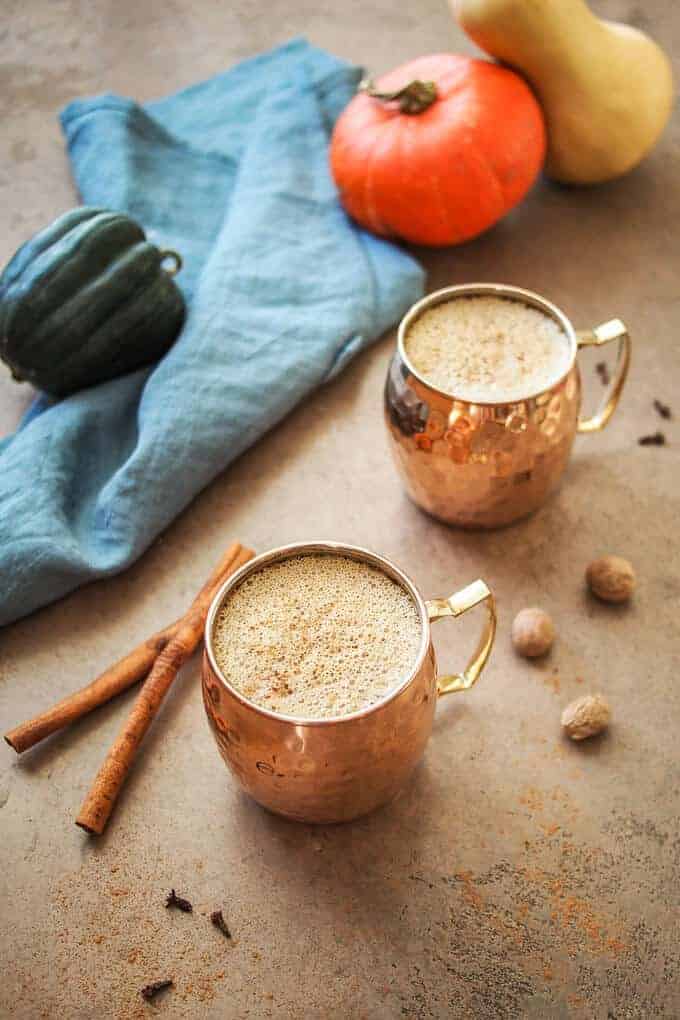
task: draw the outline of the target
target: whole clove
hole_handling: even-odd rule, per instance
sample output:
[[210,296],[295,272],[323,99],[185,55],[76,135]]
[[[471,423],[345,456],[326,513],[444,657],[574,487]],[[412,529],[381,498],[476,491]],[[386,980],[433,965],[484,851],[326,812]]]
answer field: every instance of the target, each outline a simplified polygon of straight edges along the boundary
[[140,992],[141,996],[147,1001],[152,1001],[159,993],[168,988],[173,987],[174,983],[172,979],[168,979],[152,983],[142,988]]
[[226,938],[231,939],[231,933],[225,921],[221,910],[217,910],[211,913],[210,918],[211,921],[214,926],[219,929]]
[[610,377],[608,367],[605,361],[601,361],[596,364],[596,370],[598,374],[603,385],[607,385],[610,381]]
[[664,404],[658,399],[654,399],[653,404],[654,408],[662,418],[667,420],[672,417],[672,413],[670,408],[668,405]]
[[658,431],[652,434],[641,437],[638,440],[638,444],[642,446],[661,446],[666,444],[666,438],[664,434]]
[[168,908],[175,907],[180,910],[187,913],[192,913],[193,909],[192,904],[186,899],[177,895],[174,888],[173,888],[166,898],[165,906]]

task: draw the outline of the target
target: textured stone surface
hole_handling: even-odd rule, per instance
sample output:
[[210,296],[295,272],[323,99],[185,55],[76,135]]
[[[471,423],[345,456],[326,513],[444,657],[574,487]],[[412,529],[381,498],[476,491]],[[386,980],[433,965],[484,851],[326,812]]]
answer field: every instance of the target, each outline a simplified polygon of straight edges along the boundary
[[[132,569],[115,579],[96,584],[4,631],[0,639],[0,720],[5,728],[84,682],[135,642],[180,613],[234,535],[260,549],[299,538],[330,537],[369,545],[397,560],[429,596],[448,593],[481,573],[499,594],[500,628],[493,664],[473,692],[442,701],[425,760],[413,782],[390,808],[350,826],[316,829],[279,821],[240,796],[222,764],[204,720],[195,661],[186,668],[147,741],[104,839],[90,843],[72,822],[80,800],[130,704],[129,694],[18,762],[8,747],[0,755],[1,878],[0,1015],[25,1020],[147,1017],[428,1018],[652,1020],[680,1016],[678,904],[680,881],[678,716],[678,445],[680,441],[678,259],[680,125],[678,119],[654,154],[628,178],[599,189],[576,191],[540,184],[526,202],[491,233],[460,249],[425,254],[430,288],[477,279],[506,281],[542,291],[583,326],[618,315],[629,323],[635,345],[632,374],[619,412],[603,434],[578,438],[564,484],[548,506],[527,522],[489,534],[457,532],[429,520],[406,501],[387,453],[380,400],[393,339],[387,337],[215,482]],[[71,97],[107,88],[145,99],[189,83],[298,32],[377,71],[422,52],[465,46],[441,3],[348,5],[247,2],[4,0],[0,76],[0,260],[74,199],[54,113]],[[603,605],[584,592],[584,566],[606,551],[629,557],[640,579],[630,606]],[[526,604],[540,604],[554,617],[560,636],[546,661],[523,663],[510,649],[510,622]],[[608,734],[576,747],[560,737],[559,717],[564,704],[594,688],[612,705],[613,724]],[[673,3],[610,0],[593,5],[606,16],[633,19],[680,55],[680,19]],[[435,632],[443,668],[459,665],[479,621],[438,624]],[[29,396],[1,375],[0,424],[9,431]],[[171,976],[176,986],[150,1007],[138,995],[143,984]],[[192,916],[164,910],[164,897],[172,886],[195,903]],[[640,448],[636,438],[661,427],[670,445]],[[586,362],[587,401],[602,391],[592,359]],[[675,421],[660,421],[651,406],[655,396],[674,406]],[[229,942],[208,921],[219,906],[234,936]]]

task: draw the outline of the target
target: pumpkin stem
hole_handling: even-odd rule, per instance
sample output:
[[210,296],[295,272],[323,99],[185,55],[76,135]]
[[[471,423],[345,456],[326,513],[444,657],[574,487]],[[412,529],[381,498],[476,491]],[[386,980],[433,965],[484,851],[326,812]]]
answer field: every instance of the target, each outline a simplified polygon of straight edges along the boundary
[[364,79],[359,83],[358,91],[363,92],[375,99],[385,102],[391,102],[398,101],[400,112],[408,114],[419,114],[428,108],[437,98],[437,88],[435,82],[429,81],[413,80],[401,89],[392,92],[382,93],[376,90],[373,83],[370,79]]

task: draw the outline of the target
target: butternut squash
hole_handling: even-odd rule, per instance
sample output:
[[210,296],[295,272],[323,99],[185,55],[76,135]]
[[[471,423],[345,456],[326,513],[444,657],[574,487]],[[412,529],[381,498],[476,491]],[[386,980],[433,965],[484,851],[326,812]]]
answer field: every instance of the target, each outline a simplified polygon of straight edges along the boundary
[[673,99],[673,79],[669,61],[658,45],[646,34],[630,26],[597,18],[583,0],[449,0],[455,16],[468,35],[486,52],[523,73],[533,87],[543,107],[548,131],[547,175],[568,184],[592,184],[617,178],[635,167],[656,143],[669,117]]

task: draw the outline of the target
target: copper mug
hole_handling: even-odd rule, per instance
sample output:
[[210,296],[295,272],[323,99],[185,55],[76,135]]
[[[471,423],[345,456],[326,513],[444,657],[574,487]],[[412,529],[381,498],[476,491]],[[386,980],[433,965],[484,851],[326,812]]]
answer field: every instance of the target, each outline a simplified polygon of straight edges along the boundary
[[[593,329],[577,333],[569,319],[560,309],[536,293],[508,285],[479,283],[445,288],[427,296],[411,308],[399,326],[397,347],[389,367],[385,391],[385,409],[391,449],[407,491],[413,501],[431,515],[447,523],[467,527],[491,528],[511,523],[537,510],[558,484],[566,467],[575,434],[598,431],[607,424],[618,402],[629,367],[631,344],[625,325],[616,318]],[[480,295],[507,298],[536,308],[556,321],[570,346],[569,369],[547,389],[511,403],[471,402],[432,386],[411,366],[403,342],[410,325],[431,306],[459,298]],[[618,357],[614,376],[596,415],[580,419],[581,385],[576,357],[580,348],[607,344],[618,341]]]
[[[281,547],[254,558],[224,583],[212,602],[206,622],[202,678],[203,698],[207,716],[221,755],[241,787],[265,808],[294,820],[310,823],[330,823],[346,821],[368,813],[394,797],[421,758],[431,733],[437,696],[468,689],[475,683],[487,662],[494,640],[496,624],[494,598],[484,582],[479,579],[449,597],[425,601],[412,580],[388,559],[362,548],[331,542],[308,542]],[[409,673],[378,702],[351,714],[332,718],[304,719],[278,714],[253,703],[232,687],[221,673],[214,654],[213,635],[217,614],[230,593],[248,576],[270,564],[292,557],[311,554],[334,554],[353,558],[377,567],[405,589],[418,609],[422,631],[418,654]],[[431,623],[445,617],[456,617],[483,602],[487,615],[477,649],[462,674],[439,676],[431,636]]]

